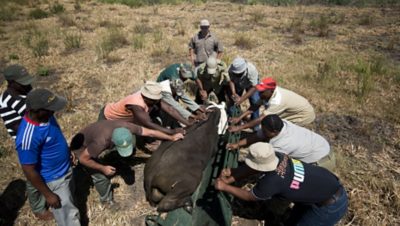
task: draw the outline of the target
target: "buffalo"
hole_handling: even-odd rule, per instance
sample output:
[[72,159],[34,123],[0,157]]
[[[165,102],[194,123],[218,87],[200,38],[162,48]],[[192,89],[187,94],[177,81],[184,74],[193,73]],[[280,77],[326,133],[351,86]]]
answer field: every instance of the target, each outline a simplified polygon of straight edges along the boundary
[[207,120],[196,124],[189,128],[185,137],[183,140],[173,142],[169,141],[163,142],[158,149],[154,152],[145,165],[144,174],[144,187],[146,194],[146,198],[152,206],[157,206],[157,211],[162,212],[170,211],[182,207],[187,207],[188,211],[192,206],[191,196],[194,192],[202,179],[202,173],[206,166],[218,149],[218,126],[221,113],[220,110],[215,110],[209,114]]

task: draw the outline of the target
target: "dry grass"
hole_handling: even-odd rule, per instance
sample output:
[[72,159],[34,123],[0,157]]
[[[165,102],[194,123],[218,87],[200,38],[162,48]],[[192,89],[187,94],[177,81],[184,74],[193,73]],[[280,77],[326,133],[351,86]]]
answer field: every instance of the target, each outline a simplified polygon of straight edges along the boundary
[[[320,122],[316,127],[322,135],[328,137],[339,156],[339,165],[337,173],[350,193],[350,211],[340,225],[399,225],[400,195],[400,159],[398,150],[400,137],[400,96],[399,51],[399,7],[383,8],[326,7],[318,6],[296,7],[271,7],[259,5],[251,6],[217,2],[190,4],[166,5],[132,8],[122,5],[109,5],[91,1],[74,1],[60,0],[67,14],[74,18],[75,24],[63,26],[63,31],[81,35],[81,40],[85,48],[65,55],[64,38],[59,31],[62,14],[41,19],[27,20],[32,9],[21,6],[21,15],[1,21],[0,61],[7,64],[22,63],[33,73],[43,71],[42,67],[49,69],[47,76],[37,76],[36,87],[47,87],[68,98],[70,102],[67,111],[62,112],[58,120],[69,140],[76,131],[96,120],[99,109],[107,102],[115,101],[139,88],[145,80],[155,79],[159,71],[168,64],[187,61],[188,50],[187,45],[191,36],[198,31],[198,20],[208,18],[212,24],[211,29],[225,45],[224,61],[228,64],[239,54],[256,65],[262,77],[274,76],[281,85],[305,96],[315,106]],[[154,212],[144,200],[140,174],[144,164],[134,166],[137,173],[136,184],[129,186],[118,176],[112,180],[120,184],[114,196],[123,205],[119,212],[104,208],[99,204],[96,192],[92,189],[87,202],[90,225],[141,225],[146,214]],[[3,190],[11,180],[23,177],[12,142],[8,139],[5,129],[1,126],[0,163],[2,167],[0,186]],[[40,30],[48,42],[47,53],[37,58],[23,40],[27,34],[36,34],[29,31]],[[36,221],[26,202],[14,225],[55,225]],[[318,19],[322,14],[328,18],[329,37],[318,37],[318,27],[314,31],[308,26],[314,18]],[[360,128],[350,124],[351,120],[337,121],[327,118],[324,114],[333,114],[345,119],[349,116],[359,119]],[[254,44],[253,48],[242,48],[234,43],[242,34]],[[107,60],[100,60],[96,49],[105,41],[103,47],[108,50]],[[135,35],[143,35],[144,48],[135,48]],[[361,15],[371,15],[372,21],[360,26]],[[293,40],[292,34],[299,34],[301,39],[298,45],[290,44]],[[49,4],[36,2],[35,7],[49,10]],[[371,77],[363,80],[364,70],[371,72]],[[342,137],[347,129],[349,136]],[[111,35],[113,27],[118,31]],[[363,92],[363,100],[357,97]]]

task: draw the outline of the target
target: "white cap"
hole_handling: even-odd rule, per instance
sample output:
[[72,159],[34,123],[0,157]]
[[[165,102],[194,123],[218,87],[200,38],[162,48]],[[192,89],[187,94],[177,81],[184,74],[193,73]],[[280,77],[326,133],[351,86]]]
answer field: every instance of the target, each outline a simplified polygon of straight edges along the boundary
[[255,170],[260,171],[266,172],[275,170],[277,167],[279,160],[276,156],[272,146],[271,144],[262,142],[259,142],[254,144],[249,147],[249,153],[245,160],[245,163],[251,168]]
[[207,73],[211,75],[215,74],[217,69],[218,64],[217,63],[217,59],[215,57],[211,56],[207,59],[206,63],[207,67]]
[[200,21],[200,26],[210,26],[210,24],[208,20],[206,19],[204,19]]

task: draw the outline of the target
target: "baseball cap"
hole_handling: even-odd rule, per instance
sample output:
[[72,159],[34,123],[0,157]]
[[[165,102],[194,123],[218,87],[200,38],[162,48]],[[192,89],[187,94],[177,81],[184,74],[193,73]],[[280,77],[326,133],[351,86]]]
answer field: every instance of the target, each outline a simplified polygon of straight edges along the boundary
[[178,79],[171,81],[171,87],[174,88],[175,91],[178,96],[182,96],[184,91],[183,85],[184,85],[183,81],[181,79]]
[[261,81],[262,82],[256,85],[257,90],[261,92],[266,90],[268,89],[272,89],[272,90],[276,88],[276,82],[272,77],[269,77],[265,78]]
[[115,145],[116,148],[120,156],[125,157],[129,156],[132,154],[134,146],[136,145],[136,138],[128,129],[123,127],[119,127],[119,128],[114,129],[112,135],[112,141]]
[[247,64],[245,60],[241,57],[236,57],[233,61],[229,69],[229,72],[231,72],[235,74],[240,74],[244,72],[247,68]]
[[210,26],[210,24],[208,20],[206,19],[204,19],[200,21],[200,26],[202,27],[206,27]]
[[262,142],[259,142],[254,144],[249,147],[249,153],[246,158],[245,161],[246,165],[255,170],[260,171],[266,172],[275,170],[278,164],[279,160],[276,156],[272,146],[271,144]]
[[183,78],[188,79],[193,77],[193,73],[192,68],[190,64],[184,63],[186,64],[181,64],[179,68],[180,73]]
[[208,58],[206,62],[207,68],[207,73],[211,75],[215,74],[217,69],[218,63],[217,64],[217,59],[214,57],[212,56]]
[[46,89],[42,89],[41,88],[33,90],[27,94],[26,103],[28,109],[36,110],[40,109],[44,109],[52,111],[58,111],[62,109],[66,106],[67,102],[67,100],[63,97],[56,95],[50,91]]
[[20,65],[16,64],[12,65],[11,65],[6,68],[3,73],[6,80],[13,81],[14,81],[22,85],[28,85],[32,83],[35,80],[34,77],[29,74],[26,68]]
[[160,100],[162,96],[161,91],[162,93],[162,87],[159,83],[151,81],[149,81],[145,83],[145,84],[141,89],[141,94],[146,97],[153,100]]

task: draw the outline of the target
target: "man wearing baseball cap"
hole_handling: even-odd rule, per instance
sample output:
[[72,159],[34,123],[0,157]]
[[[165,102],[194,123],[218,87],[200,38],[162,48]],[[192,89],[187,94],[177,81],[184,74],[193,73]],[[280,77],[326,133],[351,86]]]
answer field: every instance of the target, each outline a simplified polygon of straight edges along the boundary
[[108,150],[116,150],[121,157],[128,157],[132,155],[136,144],[136,136],[154,137],[159,139],[175,141],[183,138],[183,134],[180,133],[172,135],[168,135],[162,132],[145,128],[128,122],[115,120],[102,120],[94,123],[90,124],[83,129],[72,138],[70,148],[77,157],[79,163],[77,168],[83,167],[85,172],[89,173],[92,178],[94,185],[100,196],[100,201],[103,203],[113,204],[113,193],[110,178],[112,176],[116,173],[116,168],[108,164],[104,159]]
[[54,116],[54,112],[61,110],[66,106],[67,102],[65,98],[56,95],[52,92],[46,89],[35,89],[28,94],[26,99],[27,111],[20,124],[17,133],[15,141],[19,159],[22,169],[27,179],[38,192],[33,193],[28,190],[29,199],[33,200],[37,203],[41,201],[46,203],[50,208],[58,225],[80,225],[79,216],[79,212],[73,202],[72,193],[70,189],[72,181],[72,171],[70,159],[70,152],[65,138]]
[[230,81],[226,64],[222,61],[218,59],[211,55],[204,64],[199,65],[196,72],[199,79],[199,83],[197,84],[199,88],[196,97],[196,102],[204,104],[208,99],[211,92],[214,93],[218,100],[217,102],[226,101],[225,98],[226,92],[228,88],[228,85]]
[[223,47],[221,42],[218,39],[213,33],[209,31],[210,23],[208,20],[204,19],[200,21],[200,31],[192,37],[189,43],[189,58],[193,65],[197,67],[199,65],[203,63],[211,56],[221,59],[223,51]]
[[[320,225],[332,226],[338,222],[347,212],[348,202],[346,191],[337,177],[326,169],[299,161],[280,153],[276,153],[270,144],[261,142],[251,145],[249,154],[245,160],[245,164],[236,169],[224,169],[215,183],[215,189],[222,191],[227,192],[242,200],[251,201],[268,200],[272,198],[278,198],[295,203],[289,219],[284,225],[297,225],[301,226]],[[260,173],[259,179],[254,187],[250,191],[239,187],[232,186],[231,184],[237,181]]]
[[[259,74],[254,64],[248,61],[241,57],[236,57],[233,61],[228,70],[230,78],[229,86],[230,88],[230,97],[235,105],[239,105],[245,101],[245,100],[249,99],[250,103],[250,106],[254,106],[259,100],[259,93],[256,88],[256,86],[259,82]],[[259,117],[259,112],[260,111],[256,110],[251,113],[251,119],[255,119]],[[247,93],[243,94],[245,90]]]
[[291,122],[300,126],[304,126],[313,122],[315,118],[315,113],[313,108],[307,99],[292,91],[283,88],[277,85],[276,81],[271,76],[263,79],[260,84],[256,85],[256,89],[260,92],[260,100],[254,105],[249,107],[248,110],[243,113],[239,117],[230,119],[232,123],[235,124],[239,123],[245,117],[253,112],[258,111],[261,106],[263,106],[264,110],[261,116],[249,122],[239,126],[231,126],[229,130],[233,132],[235,131],[239,131],[259,125],[264,117],[271,114],[276,114],[281,118]]
[[34,77],[29,74],[26,68],[20,65],[14,64],[16,65],[11,65],[6,68],[3,73],[4,77],[7,82],[7,89],[1,94],[0,99],[0,115],[2,118],[7,131],[12,138],[15,139],[16,133],[19,123],[24,115],[26,107],[25,102],[25,98],[28,93],[32,88],[32,82],[34,81]]

